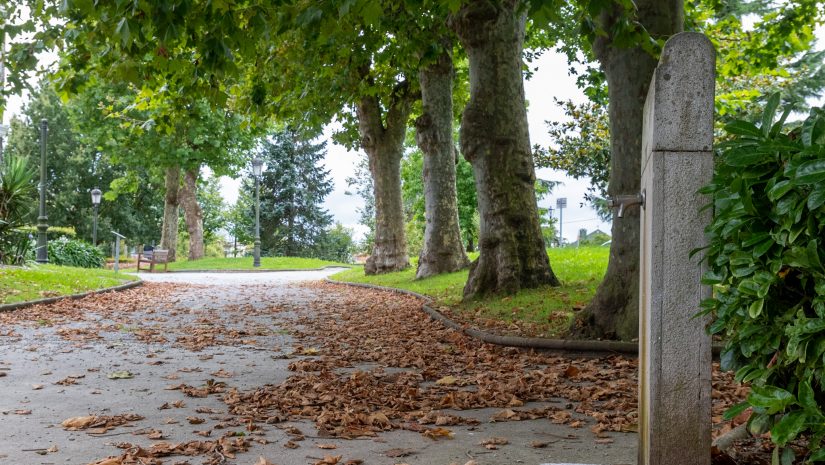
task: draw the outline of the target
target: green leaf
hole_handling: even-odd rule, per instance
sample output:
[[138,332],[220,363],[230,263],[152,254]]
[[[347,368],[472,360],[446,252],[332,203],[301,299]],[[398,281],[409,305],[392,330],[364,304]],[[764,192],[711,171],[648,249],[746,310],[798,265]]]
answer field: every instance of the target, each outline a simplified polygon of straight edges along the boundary
[[777,183],[769,190],[767,194],[769,199],[774,202],[781,198],[795,187],[791,180],[784,180]]
[[815,186],[808,196],[807,203],[808,209],[812,211],[815,210],[824,204],[825,204],[825,183],[820,183]]
[[783,465],[793,465],[796,457],[794,450],[789,447],[783,450],[781,455],[780,464]]
[[820,448],[815,452],[811,454],[808,458],[808,462],[812,463],[825,461],[825,448]]
[[381,2],[376,0],[368,0],[364,6],[362,12],[362,16],[366,24],[370,25],[374,25],[378,23],[383,13]]
[[775,92],[769,97],[762,115],[761,126],[761,131],[763,135],[768,136],[771,130],[773,121],[780,101],[780,96],[779,92]]
[[762,434],[766,432],[770,429],[773,424],[773,416],[763,413],[754,413],[750,418],[748,424],[748,429],[752,435],[757,436]]
[[809,147],[816,143],[825,131],[825,119],[818,115],[814,113],[803,122],[801,133],[801,139],[805,147]]
[[723,415],[723,420],[729,421],[736,417],[749,408],[750,404],[746,402],[743,402],[736,404],[728,409]]
[[807,249],[808,261],[811,266],[817,267],[820,271],[825,271],[825,268],[822,263],[820,259],[819,253],[818,240],[811,240],[808,244]]
[[764,299],[759,299],[751,303],[749,307],[749,316],[752,318],[757,318],[762,312],[764,305]]
[[748,121],[740,120],[736,120],[724,126],[725,131],[731,134],[745,136],[751,136],[758,137],[762,136],[762,133],[758,127],[752,123]]
[[799,184],[816,184],[825,181],[825,158],[822,159],[812,160],[799,166],[796,171],[795,181]]
[[795,400],[794,396],[786,390],[775,386],[753,386],[750,394],[746,400],[755,407],[759,407],[764,408],[767,414],[773,414],[784,410],[787,406],[792,404]]
[[777,136],[783,127],[785,122],[794,109],[793,105],[788,105],[784,110],[782,115],[778,121],[772,127],[770,132],[769,137],[773,138]]
[[800,382],[798,388],[798,402],[806,411],[815,412],[819,410],[819,406],[815,398],[815,394],[811,386],[811,380],[807,379]]
[[115,29],[115,33],[119,35],[123,46],[127,46],[131,37],[131,34],[127,18],[123,17],[120,21]]
[[774,442],[781,446],[785,445],[790,440],[795,439],[804,428],[807,416],[803,411],[793,411],[783,416],[781,420],[775,424],[771,430],[771,437]]
[[702,284],[708,285],[712,285],[722,283],[724,279],[724,275],[713,270],[709,270],[703,274],[701,281]]
[[727,165],[734,167],[743,167],[762,164],[771,161],[774,157],[773,151],[770,151],[763,148],[755,147],[743,147],[741,148],[733,149],[726,152],[724,156],[724,160]]

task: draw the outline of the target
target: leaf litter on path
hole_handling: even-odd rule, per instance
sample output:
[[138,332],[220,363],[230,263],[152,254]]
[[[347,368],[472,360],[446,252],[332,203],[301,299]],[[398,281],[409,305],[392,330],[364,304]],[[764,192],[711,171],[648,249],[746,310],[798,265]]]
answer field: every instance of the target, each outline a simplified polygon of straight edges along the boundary
[[[586,426],[603,441],[605,432],[636,430],[636,359],[620,356],[577,358],[484,344],[433,321],[420,310],[421,302],[413,297],[325,284],[308,285],[315,296],[310,302],[273,301],[268,307],[241,305],[199,310],[178,307],[174,296],[193,287],[147,284],[138,292],[112,293],[46,306],[35,306],[14,316],[0,315],[0,323],[34,325],[38,318],[59,324],[85,320],[90,325],[86,332],[67,332],[63,334],[91,340],[103,331],[115,330],[150,345],[169,341],[194,353],[210,346],[231,345],[248,348],[249,336],[267,333],[250,317],[273,316],[285,310],[294,313],[295,319],[277,322],[295,341],[289,366],[292,374],[282,383],[243,390],[211,379],[198,388],[184,383],[166,388],[179,390],[188,397],[218,396],[227,405],[231,425],[246,425],[247,431],[258,431],[261,425],[308,418],[315,423],[319,437],[340,438],[372,437],[386,430],[405,429],[436,439],[451,437],[450,425],[475,425],[482,421],[515,421],[539,419],[576,427]],[[215,464],[227,453],[250,447],[250,439],[232,435],[210,440],[144,447],[123,443],[123,454],[96,463],[110,465],[133,463],[158,463],[166,455],[204,455]],[[714,369],[714,419],[724,430],[720,412],[747,395],[747,390],[734,385],[731,375]],[[474,418],[473,410],[484,408],[498,409],[492,417]],[[229,380],[240,375],[220,368],[210,375]],[[303,433],[284,444],[296,447]],[[340,464],[344,457],[326,456],[317,460],[337,459]],[[199,372],[197,365],[179,372]],[[193,327],[184,326],[183,321],[193,321]],[[211,430],[195,432],[207,437]],[[170,373],[165,378],[176,379],[177,375]],[[137,329],[123,333],[125,327]],[[213,354],[201,354],[205,360]],[[545,446],[534,441],[533,447]]]

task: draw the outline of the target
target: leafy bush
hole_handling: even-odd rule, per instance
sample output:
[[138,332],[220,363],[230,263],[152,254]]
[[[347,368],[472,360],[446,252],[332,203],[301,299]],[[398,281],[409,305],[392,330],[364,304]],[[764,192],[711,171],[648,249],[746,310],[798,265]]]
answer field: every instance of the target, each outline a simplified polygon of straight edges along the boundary
[[48,259],[50,264],[88,268],[103,268],[105,261],[104,253],[97,247],[85,242],[77,240],[72,240],[64,237],[48,241]]
[[0,263],[7,264],[21,264],[24,260],[30,246],[30,240],[26,234],[17,229],[23,224],[33,204],[32,198],[35,191],[33,181],[34,172],[23,157],[7,157],[0,167]]
[[702,281],[714,286],[714,297],[703,303],[703,313],[712,315],[711,333],[724,335],[726,345],[721,357],[723,369],[735,369],[737,381],[751,383],[751,392],[745,403],[733,407],[726,415],[731,418],[749,407],[754,408],[748,426],[753,434],[769,431],[775,444],[774,463],[790,463],[794,451],[781,448],[803,435],[809,443],[808,461],[825,461],[825,449],[821,446],[825,431],[824,394],[825,372],[825,235],[825,110],[818,108],[799,126],[790,131],[784,124],[791,110],[787,109],[775,123],[779,95],[772,95],[759,125],[744,121],[734,121],[725,127],[731,139],[719,145],[721,155],[712,183],[702,191],[713,196],[714,219],[708,230],[710,241],[707,257],[709,268]]

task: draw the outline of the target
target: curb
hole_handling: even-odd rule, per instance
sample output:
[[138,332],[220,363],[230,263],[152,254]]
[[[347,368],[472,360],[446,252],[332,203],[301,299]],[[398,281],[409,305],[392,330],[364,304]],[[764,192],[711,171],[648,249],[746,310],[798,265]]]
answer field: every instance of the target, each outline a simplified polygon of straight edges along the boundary
[[44,304],[49,304],[66,299],[74,300],[83,298],[91,295],[125,290],[142,285],[144,281],[140,279],[120,285],[91,291],[83,293],[60,296],[28,301],[0,305],[0,312],[8,312],[32,306]]
[[[332,268],[351,269],[355,267],[351,266],[329,265],[324,267],[316,268],[290,269],[229,269],[207,270],[170,270],[162,273],[260,273],[283,272],[317,271],[321,271]],[[150,273],[145,270],[141,270],[141,273]]]
[[437,310],[430,306],[432,299],[424,295],[412,291],[369,284],[344,282],[325,278],[324,281],[329,283],[387,291],[413,296],[424,300],[422,310],[434,319],[439,321],[446,326],[481,341],[497,345],[525,348],[552,350],[590,352],[605,352],[631,354],[638,354],[638,344],[619,341],[602,341],[535,338],[516,336],[503,336],[472,328],[465,327],[452,320]]

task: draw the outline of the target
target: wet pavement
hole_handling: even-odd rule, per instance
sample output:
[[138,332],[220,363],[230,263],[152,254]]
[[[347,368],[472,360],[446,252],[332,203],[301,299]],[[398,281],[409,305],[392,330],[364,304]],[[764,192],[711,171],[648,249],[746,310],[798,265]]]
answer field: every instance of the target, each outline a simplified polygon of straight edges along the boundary
[[[331,269],[320,271],[261,273],[140,273],[149,284],[105,298],[105,302],[80,300],[70,304],[83,309],[81,319],[48,307],[0,326],[0,405],[5,433],[0,437],[0,464],[85,464],[121,454],[122,442],[149,447],[161,441],[169,443],[215,439],[231,433],[250,440],[249,450],[235,457],[207,455],[165,457],[149,463],[184,464],[215,463],[256,464],[261,456],[275,464],[313,464],[340,456],[339,463],[357,459],[366,464],[464,464],[474,459],[479,464],[537,464],[558,462],[617,464],[635,463],[636,434],[612,433],[610,442],[600,441],[586,428],[574,428],[542,419],[451,426],[453,439],[434,440],[416,432],[396,429],[370,437],[349,440],[319,436],[312,421],[302,420],[249,428],[231,415],[220,395],[186,396],[180,384],[193,388],[223,383],[240,391],[281,383],[293,374],[288,365],[297,360],[315,360],[312,352],[296,352],[293,335],[296,318],[311,316],[315,302],[335,300],[320,287],[295,285],[300,281],[318,280],[339,270]],[[67,431],[60,423],[72,417],[135,414],[144,418],[103,431]],[[506,437],[508,444],[489,448],[478,446],[483,439]],[[364,363],[348,370],[391,370],[395,367]],[[564,405],[560,398],[531,403],[524,406]],[[495,409],[474,409],[472,416],[489,419]],[[290,426],[302,431],[304,438],[295,449],[287,446],[297,436]]]

